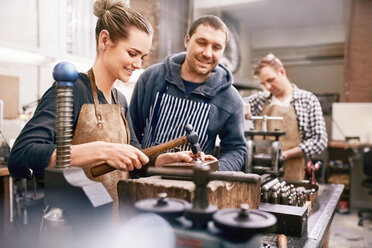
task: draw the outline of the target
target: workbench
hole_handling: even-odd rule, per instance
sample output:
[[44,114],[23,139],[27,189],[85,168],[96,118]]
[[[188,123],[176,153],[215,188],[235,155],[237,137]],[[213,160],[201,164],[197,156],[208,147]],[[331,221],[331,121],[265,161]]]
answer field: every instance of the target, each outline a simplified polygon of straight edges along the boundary
[[10,210],[9,206],[10,201],[9,188],[9,183],[10,177],[8,169],[5,165],[0,165],[0,247],[7,247],[6,244],[8,244],[9,239],[8,235],[4,235],[9,233],[11,228],[11,225],[9,221],[10,217]]
[[[311,248],[318,247],[323,247],[324,244],[327,244],[329,236],[331,224],[339,201],[345,185],[339,184],[318,184],[319,188],[318,197],[315,203],[312,205],[310,214],[308,218],[308,227],[307,232],[301,237],[295,237],[289,236],[287,237],[288,243],[288,248],[295,247],[307,247]],[[265,234],[262,239],[262,243],[263,247],[277,247],[277,234]]]

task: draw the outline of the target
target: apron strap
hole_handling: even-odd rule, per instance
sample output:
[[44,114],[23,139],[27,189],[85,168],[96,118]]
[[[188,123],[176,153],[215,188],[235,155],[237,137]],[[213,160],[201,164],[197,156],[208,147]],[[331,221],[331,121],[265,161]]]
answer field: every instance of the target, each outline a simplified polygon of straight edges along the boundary
[[159,115],[160,105],[162,98],[164,94],[167,90],[169,84],[167,81],[162,87],[159,92],[158,98],[154,108],[154,112],[153,117],[151,123],[152,131],[153,129],[151,136],[152,137],[151,141],[154,140],[155,130],[157,124],[159,119]]
[[88,72],[88,76],[89,78],[92,91],[93,98],[95,109],[95,113],[97,121],[97,125],[99,125],[104,122],[102,116],[102,111],[101,107],[99,103],[97,91],[97,86],[96,86],[94,74],[92,69],[91,68]]
[[114,104],[119,104],[119,103],[115,94],[114,89],[114,87],[111,91],[112,101]]
[[[93,98],[95,109],[95,113],[97,121],[97,125],[99,125],[104,122],[102,114],[102,109],[99,103],[98,96],[98,92],[97,94],[98,89],[96,84],[95,81],[95,77],[92,69],[91,68],[88,72],[88,76],[89,78],[92,91]],[[113,101],[116,105],[118,103],[115,95],[112,89],[111,92],[111,93]]]

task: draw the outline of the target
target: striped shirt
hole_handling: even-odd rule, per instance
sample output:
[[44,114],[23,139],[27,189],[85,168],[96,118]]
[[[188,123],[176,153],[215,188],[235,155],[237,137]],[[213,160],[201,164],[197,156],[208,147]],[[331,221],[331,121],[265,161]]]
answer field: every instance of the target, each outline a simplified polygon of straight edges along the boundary
[[[293,95],[291,101],[294,105],[295,110],[297,115],[297,119],[302,141],[299,146],[308,158],[310,158],[317,154],[320,154],[327,146],[328,139],[326,129],[325,123],[320,103],[316,96],[310,92],[300,89],[295,85],[293,83]],[[244,98],[244,101],[251,105],[251,116],[260,115],[265,105],[270,104],[272,95],[271,93],[262,91]]]

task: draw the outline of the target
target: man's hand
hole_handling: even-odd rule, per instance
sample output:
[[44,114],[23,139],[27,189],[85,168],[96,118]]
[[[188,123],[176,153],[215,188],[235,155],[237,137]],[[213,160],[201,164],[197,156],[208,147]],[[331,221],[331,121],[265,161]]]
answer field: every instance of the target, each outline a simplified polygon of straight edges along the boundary
[[251,107],[249,103],[243,102],[243,109],[246,121],[247,119],[248,121],[251,117]]
[[285,160],[291,159],[292,158],[304,156],[304,154],[301,148],[299,147],[295,147],[293,148],[292,148],[288,150],[282,152],[282,156],[283,156]]
[[[161,167],[163,165],[173,163],[181,162],[185,162],[189,163],[193,161],[194,155],[191,151],[179,151],[181,152],[169,153],[165,153],[158,156],[155,162],[155,166],[157,167]],[[213,161],[217,160],[216,158],[211,155],[206,154],[202,152],[198,153],[198,158],[202,161]]]

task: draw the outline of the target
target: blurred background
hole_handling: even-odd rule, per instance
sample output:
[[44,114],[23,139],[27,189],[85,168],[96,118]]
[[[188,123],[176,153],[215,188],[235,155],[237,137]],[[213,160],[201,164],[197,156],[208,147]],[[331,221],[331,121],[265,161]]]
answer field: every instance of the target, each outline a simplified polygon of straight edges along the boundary
[[[234,85],[243,97],[262,89],[259,84],[252,76],[252,68],[258,59],[269,52],[273,53],[283,61],[289,79],[300,87],[316,94],[321,102],[326,123],[330,143],[327,150],[319,157],[324,163],[319,182],[342,183],[346,185],[341,202],[345,213],[349,213],[349,205],[360,208],[365,207],[372,207],[372,202],[367,190],[361,187],[361,182],[365,177],[360,163],[352,163],[347,152],[350,144],[344,141],[353,139],[363,147],[372,143],[372,54],[372,0],[125,0],[130,7],[138,11],[150,21],[155,31],[151,53],[144,65],[144,69],[155,63],[163,61],[166,56],[184,50],[184,37],[191,21],[202,15],[211,14],[221,17],[227,24],[231,32],[230,39],[222,61],[233,73],[235,81]],[[40,98],[53,83],[52,72],[54,66],[61,61],[68,61],[74,64],[80,72],[86,72],[92,65],[96,54],[94,33],[96,18],[92,12],[92,6],[95,0],[0,0],[0,164],[6,164],[9,149],[24,125],[32,115]],[[372,225],[362,228],[356,225],[357,220],[356,211],[352,211],[352,215],[347,215],[350,223],[346,222],[337,215],[333,227],[330,246],[337,247],[369,247],[372,243],[368,234],[372,229]],[[116,87],[125,94],[129,102],[136,80],[142,71],[136,71],[128,83],[117,82]],[[350,230],[355,231],[351,237],[344,237]],[[356,243],[369,237],[369,243]],[[345,232],[344,226],[351,228]],[[344,143],[336,143],[339,139]]]
[[[183,40],[190,22],[201,15],[212,14],[219,16],[227,23],[231,32],[231,37],[223,61],[233,72],[236,86],[244,97],[259,87],[258,83],[252,77],[251,69],[257,59],[271,51],[284,62],[290,80],[300,87],[316,93],[324,104],[325,114],[330,114],[330,107],[334,101],[349,102],[370,102],[372,98],[371,78],[366,70],[371,68],[372,43],[369,32],[372,28],[371,1],[355,0],[211,0],[126,0],[128,4],[149,19],[156,31],[150,56],[143,68],[163,60],[167,55],[184,50]],[[6,139],[13,139],[19,133],[19,125],[32,114],[38,100],[52,83],[52,67],[60,61],[69,61],[75,64],[79,71],[87,71],[92,64],[95,56],[94,30],[96,19],[92,12],[93,0],[0,0],[0,96],[3,101],[3,116],[4,120],[0,126],[6,134]],[[124,85],[118,82],[117,86],[129,98],[139,72],[129,83]],[[331,135],[331,126],[330,121],[327,126]]]
[[[284,62],[289,79],[300,87],[316,94],[320,99],[327,125],[327,130],[330,140],[344,140],[346,136],[359,137],[359,142],[372,143],[372,117],[370,113],[372,98],[372,75],[369,71],[372,67],[372,1],[365,0],[190,0],[126,0],[127,4],[145,16],[153,25],[155,32],[151,53],[144,65],[144,69],[153,64],[164,60],[166,56],[184,50],[184,37],[190,22],[201,15],[213,14],[223,18],[232,33],[222,61],[234,74],[235,86],[244,97],[260,89],[259,83],[252,78],[252,67],[259,58],[271,51]],[[1,141],[11,145],[23,126],[32,115],[41,96],[53,84],[52,71],[55,64],[61,61],[68,61],[76,65],[79,71],[85,72],[90,68],[95,57],[95,44],[94,31],[96,19],[92,12],[93,0],[0,0],[0,129],[2,137]],[[139,70],[128,83],[117,82],[116,87],[124,93],[129,101],[136,80],[140,74]]]

